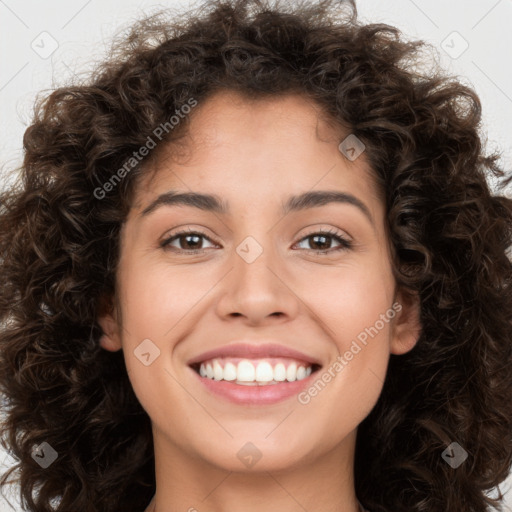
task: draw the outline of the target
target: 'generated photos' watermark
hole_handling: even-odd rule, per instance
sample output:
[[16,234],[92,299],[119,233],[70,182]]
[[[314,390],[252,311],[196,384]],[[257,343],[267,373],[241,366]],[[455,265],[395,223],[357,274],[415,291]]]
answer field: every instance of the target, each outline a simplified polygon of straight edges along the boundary
[[96,199],[100,200],[106,197],[106,194],[114,189],[128,173],[132,171],[157,145],[164,137],[180,123],[180,120],[186,117],[198,103],[194,98],[190,98],[188,101],[175,111],[175,115],[171,116],[168,121],[157,126],[147,138],[145,143],[136,151],[134,151],[129,159],[100,187],[95,188],[93,193]]

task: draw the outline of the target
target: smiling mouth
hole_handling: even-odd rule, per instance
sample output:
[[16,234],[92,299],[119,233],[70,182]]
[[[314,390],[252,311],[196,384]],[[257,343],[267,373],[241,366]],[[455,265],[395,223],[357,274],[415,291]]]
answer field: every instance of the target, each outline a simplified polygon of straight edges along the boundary
[[285,358],[270,358],[258,359],[236,358],[216,358],[189,365],[201,378],[217,381],[225,381],[244,386],[265,386],[293,382],[303,380],[322,367],[318,364]]

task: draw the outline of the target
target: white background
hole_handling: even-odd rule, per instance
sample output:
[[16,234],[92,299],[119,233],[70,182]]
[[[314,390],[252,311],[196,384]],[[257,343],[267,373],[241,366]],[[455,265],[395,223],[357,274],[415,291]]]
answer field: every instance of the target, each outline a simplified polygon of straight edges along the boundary
[[[34,0],[0,0],[0,165],[0,187],[6,183],[5,171],[20,165],[22,156],[22,136],[30,122],[33,103],[37,92],[61,85],[76,74],[87,73],[108,48],[111,36],[118,30],[143,15],[160,7],[197,5],[185,0],[170,0],[158,3],[145,0],[48,0],[41,2]],[[480,96],[483,106],[483,122],[482,133],[487,142],[489,151],[499,148],[503,153],[502,163],[509,171],[512,167],[512,0],[386,0],[357,0],[361,20],[386,23],[399,27],[408,37],[425,39],[437,48],[442,66],[474,88]],[[12,508],[0,497],[0,512],[12,512]],[[49,56],[37,54],[51,49],[51,44],[58,45],[55,51]],[[512,491],[507,494],[508,502],[507,510],[512,512]],[[9,463],[9,458],[0,451],[0,462]],[[510,480],[501,487],[505,492],[512,484]],[[10,492],[10,501],[21,511]],[[46,31],[50,36],[40,34]]]

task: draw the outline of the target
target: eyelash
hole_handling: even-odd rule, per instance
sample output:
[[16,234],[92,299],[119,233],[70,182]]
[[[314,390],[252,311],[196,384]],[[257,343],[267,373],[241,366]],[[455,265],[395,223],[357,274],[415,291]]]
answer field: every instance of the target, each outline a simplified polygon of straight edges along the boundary
[[[316,235],[321,235],[333,238],[340,244],[340,246],[332,249],[321,250],[309,249],[318,254],[325,254],[329,252],[335,252],[343,250],[348,250],[352,249],[352,242],[351,242],[342,236],[335,230],[324,230],[320,231],[314,231],[301,238],[297,243]],[[174,233],[172,236],[161,242],[161,247],[166,250],[170,243],[184,235],[197,235],[205,238],[211,242],[216,243],[206,235],[200,231],[190,229],[186,229]],[[174,248],[168,249],[178,254],[203,254],[207,249],[186,250]]]

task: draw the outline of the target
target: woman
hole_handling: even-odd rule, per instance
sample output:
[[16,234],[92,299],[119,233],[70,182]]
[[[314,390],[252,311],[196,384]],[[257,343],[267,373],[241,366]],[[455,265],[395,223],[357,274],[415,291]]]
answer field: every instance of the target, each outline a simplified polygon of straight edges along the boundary
[[210,2],[181,19],[168,20],[164,13],[139,22],[86,84],[58,89],[42,103],[24,138],[26,152],[19,185],[1,196],[0,263],[5,282],[0,295],[1,340],[0,384],[8,401],[3,443],[19,460],[21,494],[29,510],[90,511],[339,511],[484,511],[500,503],[486,494],[507,477],[512,457],[511,357],[512,265],[506,251],[511,247],[512,200],[489,192],[486,175],[510,181],[496,163],[498,155],[485,156],[478,132],[481,107],[475,92],[440,73],[428,77],[409,67],[417,60],[421,42],[406,43],[392,26],[359,24],[354,4],[327,1],[290,8],[256,1]]

